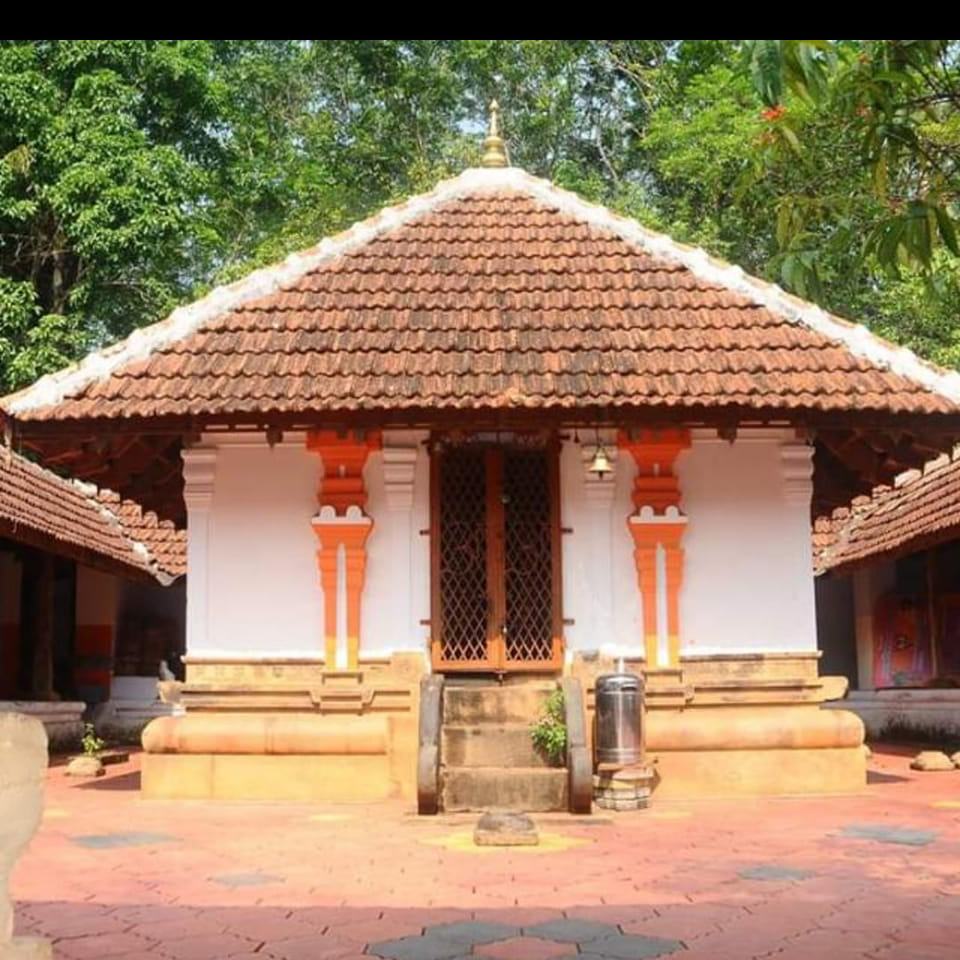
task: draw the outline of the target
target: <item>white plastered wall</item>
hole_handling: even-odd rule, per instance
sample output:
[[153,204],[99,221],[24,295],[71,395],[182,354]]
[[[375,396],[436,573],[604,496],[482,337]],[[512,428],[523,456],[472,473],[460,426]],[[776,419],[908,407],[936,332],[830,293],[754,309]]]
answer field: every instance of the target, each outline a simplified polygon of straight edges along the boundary
[[800,652],[816,650],[815,594],[812,570],[810,520],[810,448],[798,443],[789,430],[742,430],[733,444],[708,431],[693,431],[691,448],[679,456],[676,467],[689,527],[684,539],[685,573],[680,599],[681,655],[700,655],[751,652]]
[[[742,430],[733,445],[707,430],[693,431],[691,447],[680,454],[675,467],[689,526],[684,538],[685,572],[680,597],[681,655],[706,655],[757,652],[797,652],[817,650],[809,517],[810,492],[809,452],[788,429]],[[617,656],[643,657],[641,600],[636,578],[632,541],[625,521],[633,510],[631,493],[637,466],[628,454],[618,453],[613,477],[599,483],[585,470],[596,445],[591,437],[580,445],[566,441],[561,452],[562,524],[570,530],[563,538],[563,581],[564,615],[574,621],[565,628],[568,654],[598,650]],[[612,436],[601,435],[608,453],[615,454]]]
[[[260,434],[205,435],[200,446],[205,451],[202,483],[187,486],[189,554],[187,656],[220,656],[241,659],[289,657],[322,659],[324,598],[316,562],[317,541],[309,520],[317,513],[317,490],[322,468],[319,457],[305,448],[305,435],[289,433],[271,449]],[[421,433],[388,430],[384,436],[384,448],[369,455],[364,474],[368,495],[367,511],[375,520],[367,545],[367,564],[361,611],[360,660],[402,651],[425,651],[428,628],[420,623],[429,617],[429,538],[419,534],[429,523],[429,464]]]
[[375,522],[367,544],[367,568],[362,602],[360,659],[378,657],[397,652],[424,652],[427,647],[429,629],[424,623],[430,616],[430,538],[420,533],[429,527],[429,459],[424,442],[427,434],[415,431],[384,431],[381,450],[372,452],[363,471],[368,497],[367,510]]
[[[676,466],[689,527],[684,540],[686,563],[681,598],[681,653],[689,655],[816,651],[815,613],[809,522],[809,449],[797,444],[789,430],[743,430],[732,445],[709,431],[694,431],[691,448],[680,454]],[[289,435],[271,450],[259,436],[204,437],[204,447],[215,450],[215,465],[205,467],[208,486],[191,541],[188,605],[188,655],[323,657],[323,597],[316,566],[316,540],[309,522],[315,511],[320,459],[306,450],[304,437]],[[642,656],[641,604],[626,517],[632,512],[633,459],[616,453],[612,436],[603,437],[617,464],[612,478],[599,482],[585,468],[596,444],[564,442],[561,454],[561,522],[570,532],[563,535],[563,599],[567,652],[598,650],[616,656]],[[364,474],[374,526],[369,541],[361,620],[361,659],[427,649],[429,606],[429,538],[421,534],[429,525],[429,461],[420,432],[386,431],[383,450],[370,454]],[[194,571],[205,562],[206,602],[194,595],[205,579]],[[205,539],[201,533],[203,510],[208,510]]]
[[[187,609],[188,622],[187,653],[192,656],[321,657],[323,645],[323,600],[316,563],[317,542],[309,520],[317,511],[318,456],[307,451],[303,435],[289,435],[271,449],[260,435],[204,436],[202,447],[215,450],[215,464],[206,520],[205,549],[202,544],[202,511],[192,509],[188,495],[188,536],[190,540]],[[198,566],[205,565],[205,577],[194,575]],[[206,580],[206,598],[197,596]],[[201,609],[204,613],[201,623],[196,620]]]
[[636,469],[631,456],[617,453],[614,435],[603,433],[600,437],[608,454],[615,463],[613,475],[600,480],[588,473],[587,467],[597,445],[594,439],[579,444],[571,440],[563,443],[560,463],[561,525],[569,531],[562,536],[563,610],[564,618],[572,621],[564,629],[568,657],[574,653],[598,651],[615,656],[635,657],[643,655],[641,603],[633,557],[633,542],[625,521],[632,510],[631,492]]

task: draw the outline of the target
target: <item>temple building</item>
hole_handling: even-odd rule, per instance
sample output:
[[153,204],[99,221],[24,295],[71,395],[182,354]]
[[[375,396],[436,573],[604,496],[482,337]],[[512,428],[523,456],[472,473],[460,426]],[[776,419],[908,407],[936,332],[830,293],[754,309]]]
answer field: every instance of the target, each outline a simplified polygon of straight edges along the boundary
[[483,164],[197,301],[2,402],[11,442],[102,482],[188,530],[185,715],[154,720],[144,734],[143,790],[149,796],[324,800],[425,796],[435,789],[441,810],[494,805],[547,809],[573,804],[575,770],[555,768],[531,753],[528,727],[561,679],[568,704],[590,713],[595,677],[620,665],[646,676],[645,737],[661,796],[852,791],[864,785],[863,726],[857,715],[821,705],[844,694],[847,680],[820,673],[810,520],[949,448],[960,439],[960,378],[733,267],[507,164],[496,128],[488,136]]
[[817,521],[814,537],[819,635],[825,667],[849,677],[851,690],[841,705],[858,713],[872,736],[945,736],[949,741],[960,734],[960,461],[945,455],[881,488]]
[[0,450],[0,711],[12,710],[37,716],[45,723],[52,748],[75,747],[82,733],[84,717],[102,719],[108,732],[119,733],[142,726],[153,717],[171,712],[156,703],[159,662],[165,658],[175,666],[183,645],[185,532],[119,495],[61,477],[5,447]]

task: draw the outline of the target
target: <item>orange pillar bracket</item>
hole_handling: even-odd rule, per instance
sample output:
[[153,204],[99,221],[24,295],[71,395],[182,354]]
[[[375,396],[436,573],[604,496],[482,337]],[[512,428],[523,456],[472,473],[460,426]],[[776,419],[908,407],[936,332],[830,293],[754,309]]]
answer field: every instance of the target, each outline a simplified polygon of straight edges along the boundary
[[[307,449],[321,456],[322,472],[317,494],[319,510],[311,522],[319,543],[317,561],[325,601],[324,630],[325,663],[328,669],[357,669],[359,659],[361,604],[366,564],[366,543],[374,523],[364,512],[367,499],[363,471],[369,452],[381,448],[380,432],[343,432],[318,430],[307,433]],[[341,582],[344,587],[346,606],[342,631],[337,617]]]
[[[634,543],[634,556],[643,610],[644,647],[647,667],[676,667],[679,663],[680,638],[679,625],[679,595],[682,584],[684,556],[681,540],[688,522],[681,509],[681,495],[674,467],[677,457],[690,443],[689,431],[685,429],[620,431],[617,445],[631,454],[637,467],[632,496],[635,511],[627,520]],[[660,624],[658,612],[660,596],[664,599],[666,623]],[[662,583],[658,571],[658,553],[662,549],[664,558]],[[666,651],[661,651],[659,641],[661,634],[666,636]]]

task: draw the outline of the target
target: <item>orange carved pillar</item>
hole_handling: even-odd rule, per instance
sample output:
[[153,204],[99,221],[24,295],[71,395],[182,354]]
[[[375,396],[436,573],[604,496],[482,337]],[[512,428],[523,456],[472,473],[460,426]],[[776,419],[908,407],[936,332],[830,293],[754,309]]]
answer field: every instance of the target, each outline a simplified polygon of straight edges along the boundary
[[656,660],[658,638],[657,619],[657,546],[655,537],[650,537],[650,528],[636,524],[630,524],[630,530],[635,543],[634,556],[637,572],[638,584],[641,594],[645,658],[648,664],[654,664]]
[[331,667],[336,661],[337,639],[338,626],[337,621],[338,552],[338,545],[335,538],[331,537],[325,543],[324,530],[315,523],[314,529],[319,541],[319,548],[317,552],[317,559],[321,588],[325,597],[324,610],[324,641],[325,663]]
[[[357,669],[359,656],[361,605],[366,563],[366,543],[374,522],[364,512],[367,497],[363,479],[363,469],[370,451],[380,447],[380,433],[338,433],[334,431],[310,431],[306,447],[321,457],[323,471],[317,496],[320,509],[311,522],[319,544],[317,559],[324,599],[324,646],[327,669]],[[338,614],[341,583],[346,602],[342,625]]]
[[[670,667],[679,664],[680,639],[679,620],[679,595],[682,584],[684,555],[681,542],[687,521],[680,508],[681,496],[677,479],[673,471],[676,458],[690,444],[689,431],[681,429],[645,430],[629,433],[622,431],[618,437],[618,446],[632,455],[637,466],[632,497],[635,510],[627,522],[635,545],[634,556],[642,601],[645,656],[648,667]],[[667,622],[660,624],[658,612],[662,596]],[[661,550],[664,558],[662,582],[658,569],[658,557]],[[660,644],[661,635],[666,639],[665,650]]]
[[660,529],[665,556],[664,566],[666,597],[666,629],[669,661],[672,666],[679,663],[680,646],[679,629],[679,597],[682,584],[684,568],[684,554],[681,541],[686,528],[685,524],[664,524]]
[[372,528],[372,522],[344,525],[341,529],[341,541],[345,548],[346,606],[346,632],[348,663],[349,669],[355,669],[358,663],[360,633],[361,595],[364,581],[366,562],[366,541]]

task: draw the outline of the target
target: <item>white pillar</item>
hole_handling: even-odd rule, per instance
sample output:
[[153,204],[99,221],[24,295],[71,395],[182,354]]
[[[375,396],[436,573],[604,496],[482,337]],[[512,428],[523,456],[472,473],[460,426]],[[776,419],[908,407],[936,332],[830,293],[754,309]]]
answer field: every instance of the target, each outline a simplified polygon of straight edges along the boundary
[[611,470],[601,477],[589,471],[598,444],[581,442],[579,450],[583,468],[583,491],[586,514],[584,536],[589,539],[588,549],[591,561],[586,571],[590,585],[589,592],[593,599],[590,630],[608,646],[616,646],[621,643],[614,625],[614,568],[612,538],[613,532],[613,507],[617,486],[617,472],[619,457],[615,433],[605,430],[599,438],[608,456]]
[[210,647],[210,631],[208,619],[209,603],[209,526],[216,470],[217,450],[213,447],[195,447],[182,450],[184,485],[184,500],[187,511],[187,593],[186,646],[187,652]]
[[[417,566],[415,553],[418,537],[413,527],[414,479],[418,455],[417,445],[393,445],[389,434],[384,437],[382,453],[385,500],[389,516],[383,518],[391,539],[390,556],[404,557],[406,571],[397,571],[396,582],[397,588],[394,592],[394,610],[396,617],[397,635],[393,643],[406,648],[421,632],[414,611],[413,599],[417,588],[415,577]],[[371,602],[379,602],[375,597]]]

